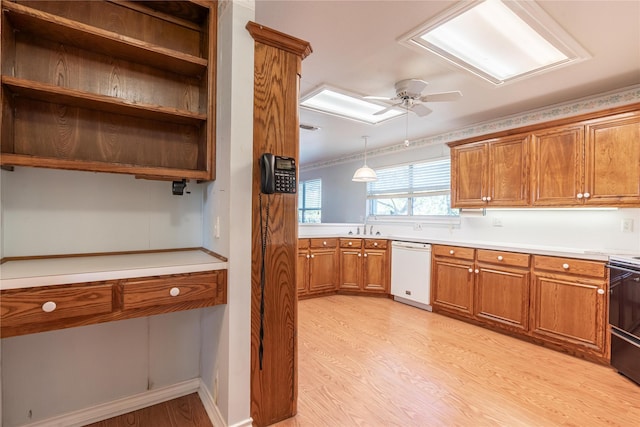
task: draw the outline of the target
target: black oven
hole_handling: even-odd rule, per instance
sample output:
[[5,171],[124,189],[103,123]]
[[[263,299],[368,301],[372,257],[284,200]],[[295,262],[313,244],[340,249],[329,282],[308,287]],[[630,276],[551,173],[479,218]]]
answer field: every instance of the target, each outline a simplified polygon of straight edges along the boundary
[[640,257],[617,257],[611,256],[609,260],[610,277],[609,320],[611,332],[611,364],[620,373],[640,384]]

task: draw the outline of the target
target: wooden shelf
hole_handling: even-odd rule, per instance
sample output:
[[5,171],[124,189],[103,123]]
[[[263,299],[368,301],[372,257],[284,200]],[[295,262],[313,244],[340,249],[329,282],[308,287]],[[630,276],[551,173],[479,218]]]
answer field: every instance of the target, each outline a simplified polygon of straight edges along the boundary
[[189,76],[201,76],[206,72],[209,60],[169,49],[112,32],[104,30],[35,9],[10,2],[3,2],[2,10],[16,30],[28,32],[44,38],[92,51],[98,46],[101,52],[134,62],[151,66],[160,69]]
[[6,76],[2,76],[2,84],[15,95],[22,96],[41,101],[72,106],[153,120],[166,121],[173,123],[198,126],[207,121],[207,115],[176,109],[133,102],[125,99],[95,94],[87,92]]

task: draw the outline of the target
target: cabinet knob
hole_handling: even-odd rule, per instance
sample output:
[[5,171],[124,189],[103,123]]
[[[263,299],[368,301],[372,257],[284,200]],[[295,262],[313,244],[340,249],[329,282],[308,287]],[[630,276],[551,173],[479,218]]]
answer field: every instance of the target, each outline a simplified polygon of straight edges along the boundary
[[323,245],[326,246],[327,244],[327,242],[325,241],[323,241]]
[[172,297],[175,297],[179,295],[180,293],[180,289],[177,287],[172,287],[169,292]]
[[378,245],[378,243],[376,242],[374,242],[374,247],[377,247]]
[[586,192],[583,194],[584,198],[588,198],[590,197],[590,193],[588,192]]
[[316,256],[313,254],[311,254],[310,257],[313,258]]
[[351,241],[347,243],[349,244],[347,245],[352,246],[353,243]]
[[497,255],[497,260],[499,261],[503,261],[503,256],[499,255],[498,257]]
[[360,253],[358,253],[358,257],[361,257],[363,255]]
[[484,196],[481,198],[483,199],[481,200],[486,202],[487,201],[487,197],[485,196]]
[[563,269],[567,270],[565,269],[569,269],[569,265],[568,263],[565,263],[562,265]]
[[597,292],[600,296],[601,295],[605,294],[605,290],[603,289],[598,289]]
[[307,253],[306,258],[309,259],[310,257],[309,253],[308,255]]
[[493,199],[489,196],[487,196],[486,199],[488,202],[492,200]]
[[365,252],[364,257],[368,257],[368,254],[366,253]]
[[42,306],[42,310],[45,312],[49,313],[54,311],[55,310],[57,306],[55,302],[51,301],[46,301]]
[[453,255],[455,252],[453,249],[449,251],[449,254]]
[[583,198],[583,194],[582,193],[578,193],[576,197],[579,199],[582,199]]
[[473,273],[473,269],[471,268],[468,269],[469,273]]
[[475,273],[478,274],[479,273],[479,269],[475,269]]

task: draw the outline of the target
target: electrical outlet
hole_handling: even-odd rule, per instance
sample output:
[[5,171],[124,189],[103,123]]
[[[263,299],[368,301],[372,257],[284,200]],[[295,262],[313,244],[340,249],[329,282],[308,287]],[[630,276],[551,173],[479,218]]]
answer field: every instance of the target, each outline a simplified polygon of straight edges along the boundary
[[414,223],[413,228],[413,230],[418,231],[422,230],[422,224],[418,223]]
[[624,232],[633,232],[634,222],[632,218],[624,218],[621,223],[621,231]]
[[214,230],[214,237],[217,239],[221,238],[220,237],[220,217],[218,216],[217,215],[215,219]]
[[501,227],[503,226],[502,219],[501,217],[494,217],[492,223],[494,227]]

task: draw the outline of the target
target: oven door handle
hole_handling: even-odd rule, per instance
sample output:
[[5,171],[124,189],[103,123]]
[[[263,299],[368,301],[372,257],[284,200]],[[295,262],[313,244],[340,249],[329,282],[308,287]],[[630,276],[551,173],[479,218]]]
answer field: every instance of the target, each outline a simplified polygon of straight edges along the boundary
[[636,274],[640,274],[640,271],[627,268],[615,265],[606,264],[605,266],[607,267],[607,268],[620,270]]

